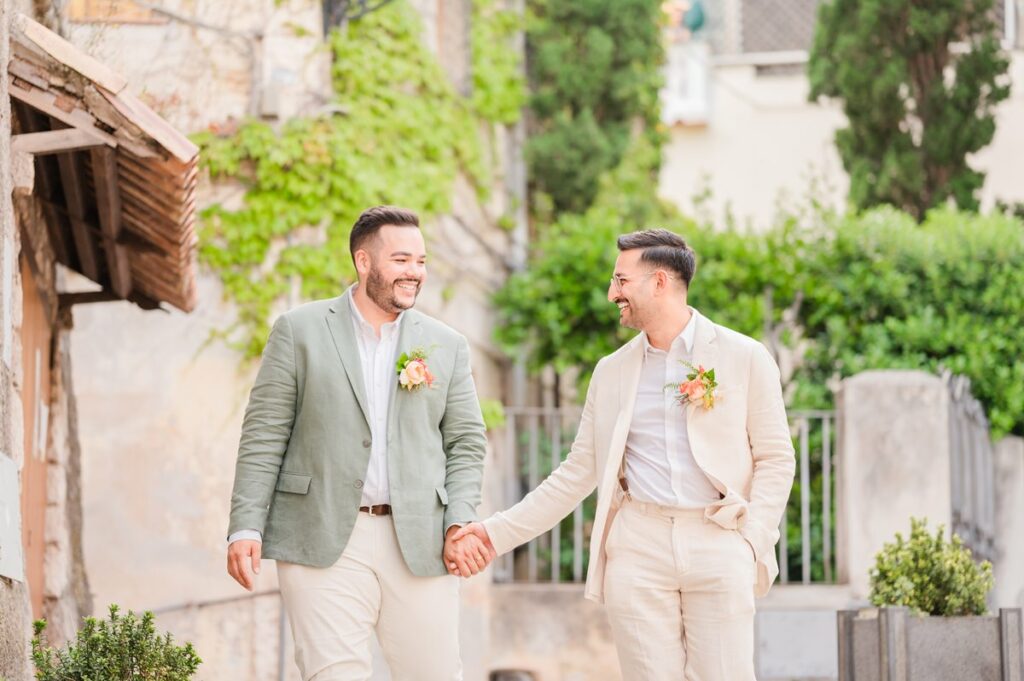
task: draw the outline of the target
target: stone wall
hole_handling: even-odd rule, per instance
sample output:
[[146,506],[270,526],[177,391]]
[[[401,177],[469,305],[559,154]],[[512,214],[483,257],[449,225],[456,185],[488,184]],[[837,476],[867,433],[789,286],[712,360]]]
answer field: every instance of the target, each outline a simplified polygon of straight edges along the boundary
[[[0,80],[0,456],[9,458],[19,465],[23,454],[21,400],[17,385],[21,354],[16,332],[20,319],[20,285],[17,268],[18,236],[16,232],[12,199],[12,169],[10,144],[11,114],[6,74],[9,57],[9,24],[12,12],[7,3],[0,3]],[[28,680],[30,673],[28,662],[28,636],[31,629],[31,616],[26,584],[0,576],[0,677],[13,681]]]
[[938,377],[918,371],[868,371],[844,380],[838,396],[838,415],[837,526],[836,550],[840,581],[849,584],[853,598],[866,599],[869,592],[869,575],[876,553],[900,531],[906,537],[910,532],[910,517],[926,517],[931,529],[944,524],[948,536],[952,521],[950,400],[947,385]]
[[995,483],[996,541],[994,567],[995,586],[990,602],[994,608],[1024,607],[1024,437],[1006,437],[996,444],[994,453]]

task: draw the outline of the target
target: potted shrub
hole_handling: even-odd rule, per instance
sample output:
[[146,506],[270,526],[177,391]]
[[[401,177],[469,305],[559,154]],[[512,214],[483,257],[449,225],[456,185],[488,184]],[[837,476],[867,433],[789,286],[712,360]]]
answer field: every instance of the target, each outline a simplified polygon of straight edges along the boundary
[[32,657],[38,681],[189,681],[201,662],[190,642],[181,647],[175,644],[170,634],[161,635],[156,632],[153,622],[155,616],[149,611],[140,618],[130,611],[122,616],[117,605],[111,605],[109,619],[103,620],[87,617],[74,642],[59,650],[44,645],[43,635],[46,625],[45,619],[35,622],[35,635],[32,641]]
[[991,564],[987,560],[978,564],[957,535],[946,541],[942,525],[930,536],[925,520],[911,519],[911,534],[906,540],[900,533],[878,553],[871,574],[871,602],[876,608],[838,612],[839,681],[1024,681],[1021,609],[1002,609],[998,616],[987,615],[986,597],[993,585]]

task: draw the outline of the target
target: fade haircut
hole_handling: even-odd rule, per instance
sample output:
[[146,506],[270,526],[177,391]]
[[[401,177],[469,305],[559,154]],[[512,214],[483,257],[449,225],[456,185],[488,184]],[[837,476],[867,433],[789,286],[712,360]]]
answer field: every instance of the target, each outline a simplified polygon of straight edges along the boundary
[[350,234],[350,253],[353,259],[356,252],[377,236],[380,229],[385,225],[419,227],[419,218],[413,211],[398,207],[385,205],[372,207],[364,210],[355,223]]
[[647,229],[620,236],[617,241],[618,251],[625,251],[639,249],[643,250],[640,261],[656,268],[666,269],[680,277],[688,290],[696,269],[696,254],[680,236],[664,229]]

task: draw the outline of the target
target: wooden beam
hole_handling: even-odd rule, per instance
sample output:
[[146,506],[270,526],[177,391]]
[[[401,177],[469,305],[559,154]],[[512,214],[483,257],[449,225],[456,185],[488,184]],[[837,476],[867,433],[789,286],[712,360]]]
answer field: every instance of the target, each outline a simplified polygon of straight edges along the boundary
[[[123,301],[121,297],[108,289],[97,291],[62,293],[58,294],[58,305],[63,311],[77,304],[86,304]],[[161,306],[159,301],[140,293],[131,293],[127,300],[146,310],[153,310],[157,309],[164,310]]]
[[127,298],[132,286],[128,250],[118,242],[122,227],[121,199],[118,176],[117,152],[105,147],[90,150],[94,183],[96,192],[97,208],[103,241],[103,247],[111,280],[111,287],[118,296]]
[[98,248],[97,243],[92,237],[87,220],[87,205],[85,183],[85,175],[83,171],[80,157],[75,153],[57,155],[63,191],[67,206],[72,235],[81,268],[81,273],[93,281],[101,284]]
[[63,129],[19,134],[12,136],[12,152],[19,152],[37,155],[44,155],[69,152],[101,146],[105,145],[91,134],[75,128]]
[[[50,171],[50,160],[40,157],[33,157],[35,166],[35,185],[33,191],[43,201],[44,215],[51,242],[58,261],[67,266],[74,267],[73,256],[67,237],[70,232],[70,226],[65,216],[58,214],[52,206],[57,195],[56,190],[57,181]],[[29,132],[44,131],[49,129],[48,119],[42,114],[22,102],[11,99],[12,110],[18,118],[22,130]]]

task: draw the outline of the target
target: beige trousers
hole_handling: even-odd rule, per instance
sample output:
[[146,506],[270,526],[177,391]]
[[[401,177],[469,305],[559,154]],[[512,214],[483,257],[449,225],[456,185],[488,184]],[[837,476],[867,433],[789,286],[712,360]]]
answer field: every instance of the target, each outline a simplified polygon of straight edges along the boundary
[[627,500],[615,517],[606,542],[605,603],[625,681],[754,681],[754,597],[755,561],[752,549],[737,531],[724,529],[703,518],[703,510],[681,510]]
[[394,681],[459,681],[463,678],[458,643],[459,579],[453,576],[417,577],[410,572],[401,554],[391,517],[359,513],[351,536],[340,559],[331,567],[322,569],[278,561],[278,571],[281,594],[294,636],[296,661],[304,681],[365,681],[372,676],[370,638],[375,631]]

